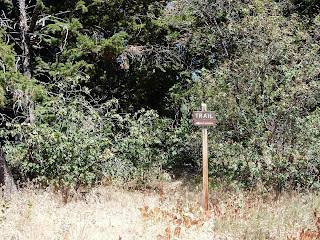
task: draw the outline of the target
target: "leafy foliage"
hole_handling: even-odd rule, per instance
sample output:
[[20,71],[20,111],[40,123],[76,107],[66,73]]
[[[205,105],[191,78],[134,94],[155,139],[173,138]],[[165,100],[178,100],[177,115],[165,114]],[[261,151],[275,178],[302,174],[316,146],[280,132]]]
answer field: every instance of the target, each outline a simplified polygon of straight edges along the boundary
[[143,181],[155,174],[160,174],[162,165],[167,161],[166,156],[161,147],[163,139],[161,122],[153,111],[142,110],[134,115],[120,115],[115,112],[114,107],[115,101],[106,103],[107,114],[100,116],[97,111],[88,105],[84,105],[85,100],[77,99],[63,104],[56,99],[45,107],[37,110],[40,121],[34,125],[26,124],[15,124],[12,134],[21,136],[23,141],[17,145],[6,145],[7,158],[11,165],[21,174],[23,179],[33,178],[44,183],[55,184],[65,188],[77,188],[82,185],[87,186],[98,183],[105,179],[109,180],[134,178]]
[[[184,0],[172,1],[90,1],[67,1],[64,5],[57,1],[30,1],[30,6],[24,9],[10,3],[1,3],[4,7],[0,24],[8,29],[0,31],[0,101],[2,121],[1,143],[6,145],[7,158],[17,177],[24,181],[29,178],[38,178],[66,186],[91,185],[100,182],[104,179],[131,178],[143,181],[152,175],[156,175],[164,169],[177,173],[187,169],[198,170],[200,165],[200,133],[198,128],[192,126],[191,113],[199,108],[201,102],[206,102],[211,110],[217,111],[218,126],[210,131],[210,170],[213,187],[222,182],[232,186],[251,188],[259,184],[281,191],[285,188],[318,188],[320,179],[319,159],[319,114],[320,100],[319,71],[319,6],[312,1],[269,1],[265,0],[235,1]],[[22,59],[30,56],[32,77],[23,77],[25,67]],[[27,32],[22,32],[19,19],[22,12],[27,15]],[[28,117],[33,104],[36,120],[31,122]]]
[[318,54],[319,45],[314,42],[313,35],[314,28],[307,25],[303,17],[293,13],[289,19],[283,16],[281,8],[276,8],[279,3],[263,1],[258,1],[249,6],[255,14],[239,15],[236,22],[233,13],[225,12],[226,22],[224,28],[231,44],[229,52],[234,52],[229,57],[222,61],[213,69],[208,68],[204,65],[194,78],[195,82],[191,88],[186,90],[182,102],[191,111],[200,105],[200,101],[204,101],[216,111],[219,123],[212,139],[211,173],[215,180],[222,178],[230,182],[235,182],[241,186],[251,187],[257,183],[262,183],[280,190],[284,187],[309,187],[313,184],[319,170],[319,156],[314,149],[319,147],[319,140],[314,137],[315,127],[319,124],[309,119],[318,119],[319,113],[319,86],[318,75],[319,71]]

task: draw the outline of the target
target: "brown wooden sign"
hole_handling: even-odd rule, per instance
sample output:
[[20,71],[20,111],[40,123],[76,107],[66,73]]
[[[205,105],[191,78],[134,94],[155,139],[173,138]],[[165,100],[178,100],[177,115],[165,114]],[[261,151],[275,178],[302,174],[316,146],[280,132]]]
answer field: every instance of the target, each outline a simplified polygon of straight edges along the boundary
[[203,103],[201,106],[202,111],[197,111],[193,112],[193,124],[196,126],[202,126],[202,142],[203,168],[203,197],[204,207],[205,211],[208,211],[209,202],[208,201],[208,127],[206,126],[212,126],[216,125],[216,119],[215,112],[213,111],[207,111],[207,105]]
[[193,125],[196,126],[215,126],[216,124],[216,119],[215,112],[213,111],[196,111],[194,112],[193,113]]

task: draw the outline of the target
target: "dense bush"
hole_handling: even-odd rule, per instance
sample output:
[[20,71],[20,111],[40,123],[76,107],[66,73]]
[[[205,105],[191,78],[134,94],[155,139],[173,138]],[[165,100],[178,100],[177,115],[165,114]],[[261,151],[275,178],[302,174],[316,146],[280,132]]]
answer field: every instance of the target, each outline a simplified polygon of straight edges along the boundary
[[79,99],[64,104],[56,98],[51,104],[49,113],[47,107],[38,110],[38,120],[34,125],[26,124],[13,124],[11,134],[19,138],[21,142],[14,144],[7,143],[5,147],[8,162],[15,171],[14,174],[20,177],[23,182],[29,179],[39,180],[44,183],[54,184],[64,187],[73,187],[77,188],[81,185],[89,186],[96,183],[100,183],[102,179],[106,180],[121,179],[125,180],[131,179],[144,180],[148,177],[157,177],[161,172],[163,165],[167,163],[168,155],[164,152],[162,147],[165,136],[163,129],[165,121],[160,120],[158,115],[153,111],[142,110],[132,115],[116,113],[117,100],[108,101],[104,106],[105,115],[99,116],[98,110],[91,107]]
[[[172,103],[185,108],[189,115],[195,110],[199,110],[201,102],[206,102],[209,109],[216,111],[218,125],[209,129],[210,171],[213,184],[224,182],[239,187],[251,188],[259,184],[279,190],[286,188],[298,188],[319,187],[320,141],[318,137],[320,96],[319,74],[320,70],[319,60],[319,45],[314,36],[318,35],[319,15],[303,16],[294,12],[295,7],[289,4],[270,1],[253,1],[247,4],[237,3],[231,9],[221,1],[203,1],[204,5],[198,4],[187,10],[183,5],[175,7],[187,14],[195,14],[194,23],[198,24],[194,34],[199,37],[191,43],[190,51],[206,53],[203,59],[199,57],[198,65],[195,64],[189,82],[181,82],[171,90]],[[226,45],[219,45],[216,40],[209,41],[207,34],[219,30],[222,41],[227,40]],[[288,18],[288,10],[292,11]],[[215,10],[218,5],[221,10]],[[226,52],[223,56],[223,46]],[[183,41],[178,37],[177,41]]]
[[9,1],[1,2],[1,23],[8,31],[0,31],[0,142],[15,176],[23,182],[29,179],[38,179],[42,182],[75,187],[94,184],[113,179],[144,181],[150,177],[157,177],[162,170],[169,171],[176,175],[189,170],[200,173],[201,167],[201,128],[192,126],[192,112],[199,109],[202,102],[207,103],[208,109],[216,111],[218,126],[209,128],[209,161],[211,184],[217,186],[223,183],[229,186],[252,188],[259,184],[277,190],[296,188],[318,188],[320,180],[320,145],[319,122],[320,92],[319,29],[320,23],[319,6],[313,1],[276,1],[264,0],[232,1],[226,0],[168,1],[70,1],[66,4],[61,4],[56,1],[31,1],[30,7],[24,8],[25,0],[19,0],[19,4],[13,4]]

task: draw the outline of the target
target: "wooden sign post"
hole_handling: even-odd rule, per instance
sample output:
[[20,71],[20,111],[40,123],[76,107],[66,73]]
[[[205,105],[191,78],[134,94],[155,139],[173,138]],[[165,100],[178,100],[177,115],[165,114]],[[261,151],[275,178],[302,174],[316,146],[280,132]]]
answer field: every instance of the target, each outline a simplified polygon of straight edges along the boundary
[[207,111],[207,105],[202,103],[201,108],[202,106],[202,111],[195,111],[193,114],[193,122],[195,126],[202,126],[202,144],[203,166],[203,187],[204,207],[205,211],[208,211],[208,142],[207,138],[208,134],[208,126],[212,126],[216,125],[216,121],[215,112],[211,111]]

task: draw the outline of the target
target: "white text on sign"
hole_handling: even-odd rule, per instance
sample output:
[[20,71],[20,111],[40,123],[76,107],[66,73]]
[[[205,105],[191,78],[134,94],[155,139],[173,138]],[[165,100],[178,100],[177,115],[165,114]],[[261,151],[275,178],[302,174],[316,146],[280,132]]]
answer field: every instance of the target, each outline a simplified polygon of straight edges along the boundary
[[193,113],[193,124],[196,126],[212,126],[216,125],[216,119],[215,112],[213,111],[196,111],[194,112]]

